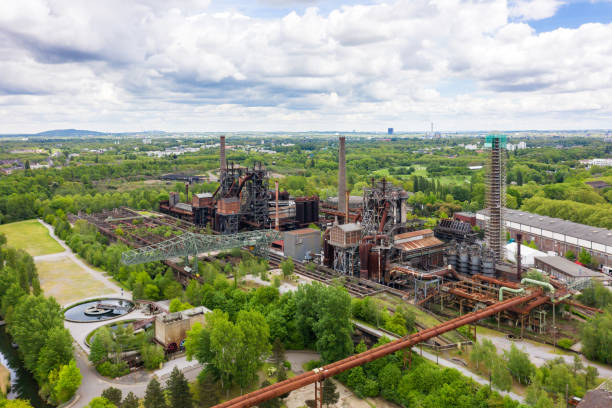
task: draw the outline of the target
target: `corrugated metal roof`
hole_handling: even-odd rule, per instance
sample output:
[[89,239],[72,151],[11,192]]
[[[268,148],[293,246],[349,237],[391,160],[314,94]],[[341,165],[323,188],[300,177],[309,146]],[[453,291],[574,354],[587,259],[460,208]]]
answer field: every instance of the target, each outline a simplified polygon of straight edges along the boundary
[[444,242],[435,237],[425,237],[425,238],[397,244],[394,246],[397,248],[404,251],[410,251],[423,249],[437,246],[445,244]]
[[192,211],[192,207],[190,204],[182,203],[178,203],[174,206],[177,208],[186,211]]
[[[590,226],[557,218],[550,217],[513,209],[504,209],[504,220],[542,229],[556,233],[567,235],[580,239],[586,240],[605,245],[612,246],[612,231],[604,228]],[[488,209],[478,211],[478,214],[489,216]]]
[[433,231],[430,229],[425,229],[423,230],[418,230],[395,235],[394,239],[397,241],[399,240],[420,236],[426,236],[433,235]]
[[200,194],[196,194],[195,193],[196,197],[201,198],[211,198],[212,196],[212,194],[210,193],[198,193]]
[[583,266],[577,264],[563,257],[557,256],[545,256],[543,257],[535,257],[534,259],[562,272],[567,275],[578,278],[583,277],[601,277],[604,275],[598,272],[593,271]]

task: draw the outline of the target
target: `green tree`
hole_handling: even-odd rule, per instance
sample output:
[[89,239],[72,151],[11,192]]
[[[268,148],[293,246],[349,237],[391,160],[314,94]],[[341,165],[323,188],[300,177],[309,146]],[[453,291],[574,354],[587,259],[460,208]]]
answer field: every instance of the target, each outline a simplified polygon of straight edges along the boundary
[[295,268],[292,258],[287,258],[287,259],[282,262],[281,262],[280,266],[284,277],[287,278],[291,276],[294,272],[294,268]]
[[585,389],[589,389],[596,385],[596,381],[599,374],[597,368],[590,365],[586,367],[585,372]]
[[472,350],[470,354],[470,360],[475,363],[478,371],[480,363],[486,362],[492,360],[493,356],[496,355],[496,349],[493,343],[488,339],[484,339],[480,342],[475,342],[472,347]]
[[391,401],[395,400],[396,396],[396,389],[399,381],[401,377],[401,372],[399,368],[395,363],[389,363],[383,367],[383,368],[378,374],[378,382],[380,386],[382,396],[386,399]]
[[148,369],[151,370],[159,368],[161,363],[165,360],[165,355],[164,351],[162,347],[156,344],[144,343],[141,347],[140,351],[144,366]]
[[272,348],[272,355],[271,359],[273,363],[277,368],[284,364],[285,358],[285,350],[281,341],[280,338],[277,337],[274,341]]
[[61,366],[57,375],[57,379],[55,382],[54,379],[56,370],[50,373],[50,382],[53,388],[52,394],[55,400],[60,403],[67,401],[73,396],[81,384],[82,376],[74,360],[71,360],[69,364]]
[[486,363],[490,366],[491,383],[500,390],[507,391],[511,390],[512,386],[512,377],[510,371],[507,369],[505,361],[498,355],[496,353],[491,360]]
[[170,407],[175,408],[192,408],[193,403],[191,394],[189,389],[189,385],[183,373],[176,367],[174,367],[167,382],[167,387],[170,403]]
[[24,360],[24,364],[31,372],[35,372],[40,351],[47,341],[49,330],[55,327],[63,327],[63,319],[60,307],[53,298],[46,298],[42,296],[36,296],[30,295],[25,297],[16,305],[8,328],[15,341],[19,346],[21,354]]
[[238,354],[238,358],[235,362],[235,376],[239,385],[245,387],[257,378],[257,372],[263,363],[270,349],[269,338],[269,328],[263,315],[257,311],[253,311],[241,310],[238,314],[236,322],[236,327],[241,333],[240,340],[241,338],[240,347]]
[[93,399],[92,399],[88,405],[86,406],[89,408],[116,408],[116,406],[111,402],[107,399],[103,397],[97,397]]
[[98,365],[107,360],[108,356],[108,351],[101,336],[95,334],[91,343],[89,359],[94,365]]
[[528,385],[532,376],[535,372],[535,366],[531,362],[528,354],[520,350],[512,343],[510,350],[504,353],[507,360],[507,367],[511,375],[522,384]]
[[139,401],[135,394],[134,393],[130,391],[124,399],[120,406],[120,408],[138,408],[139,406]]
[[121,406],[122,396],[122,392],[120,389],[113,387],[109,387],[102,391],[101,396],[101,397],[105,398],[116,406],[119,407]]
[[53,370],[70,363],[74,356],[72,342],[72,338],[68,330],[63,327],[55,327],[49,330],[47,339],[39,354],[35,375],[40,384],[47,379],[49,373]]
[[210,374],[202,371],[198,378],[196,391],[197,397],[198,406],[202,408],[207,408],[211,407],[219,402],[219,397],[216,384],[214,380]]
[[165,396],[163,392],[159,383],[156,378],[152,378],[148,385],[146,390],[143,404],[145,408],[168,408]]
[[575,253],[572,250],[568,250],[565,255],[565,256],[568,260],[573,261],[576,259]]
[[592,260],[591,254],[589,253],[584,249],[582,249],[579,254],[578,259],[578,261],[584,265],[589,266],[591,265],[593,261]]
[[337,403],[339,399],[339,394],[336,390],[336,386],[334,382],[330,378],[326,378],[323,382],[322,387],[322,404],[327,406],[332,405]]
[[317,349],[325,362],[330,362],[338,360],[349,355],[353,352],[353,346],[351,337],[353,330],[350,320],[351,314],[350,307],[352,299],[344,287],[328,286],[321,288],[321,295],[318,299],[317,309],[318,311],[318,318],[314,323],[312,327],[317,339],[315,344]]

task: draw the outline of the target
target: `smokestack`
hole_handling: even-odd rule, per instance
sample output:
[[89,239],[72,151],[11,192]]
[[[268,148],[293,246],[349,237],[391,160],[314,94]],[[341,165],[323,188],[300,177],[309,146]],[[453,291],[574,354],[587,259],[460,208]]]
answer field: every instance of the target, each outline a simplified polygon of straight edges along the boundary
[[226,162],[225,143],[225,136],[220,136],[220,169],[222,170],[226,170],[227,166],[226,167]]
[[349,223],[349,217],[350,199],[350,193],[348,190],[346,193],[346,208],[345,223]]
[[[346,212],[348,208],[346,197],[346,169],[345,146],[345,137],[340,135],[339,140],[339,158],[338,181],[338,211],[342,213]],[[348,219],[344,221],[347,223]]]
[[189,183],[187,182],[186,181],[185,185],[186,201],[189,202]]

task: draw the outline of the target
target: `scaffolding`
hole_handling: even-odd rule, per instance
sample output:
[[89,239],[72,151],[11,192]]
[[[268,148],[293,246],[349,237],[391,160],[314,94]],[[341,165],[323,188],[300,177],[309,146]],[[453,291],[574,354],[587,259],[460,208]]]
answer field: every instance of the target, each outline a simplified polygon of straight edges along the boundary
[[505,135],[497,135],[493,134],[486,137],[485,146],[491,149],[487,170],[487,192],[486,203],[490,212],[490,216],[485,233],[486,240],[488,247],[492,249],[496,262],[502,261],[504,256],[503,245],[505,241],[504,232],[503,215],[503,211],[505,207],[505,189],[506,185],[505,154],[507,139]]

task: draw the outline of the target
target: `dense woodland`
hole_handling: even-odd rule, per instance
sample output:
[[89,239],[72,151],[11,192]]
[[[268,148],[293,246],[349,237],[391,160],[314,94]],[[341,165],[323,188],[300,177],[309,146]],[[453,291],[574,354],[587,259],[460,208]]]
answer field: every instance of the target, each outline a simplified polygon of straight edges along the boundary
[[81,374],[75,362],[71,334],[64,327],[63,312],[54,298],[45,298],[41,291],[35,265],[31,256],[24,251],[6,247],[6,238],[0,233],[0,313],[6,322],[8,331],[19,348],[19,354],[25,366],[34,376],[40,387],[40,395],[53,404],[60,404],[72,398],[81,383]]

